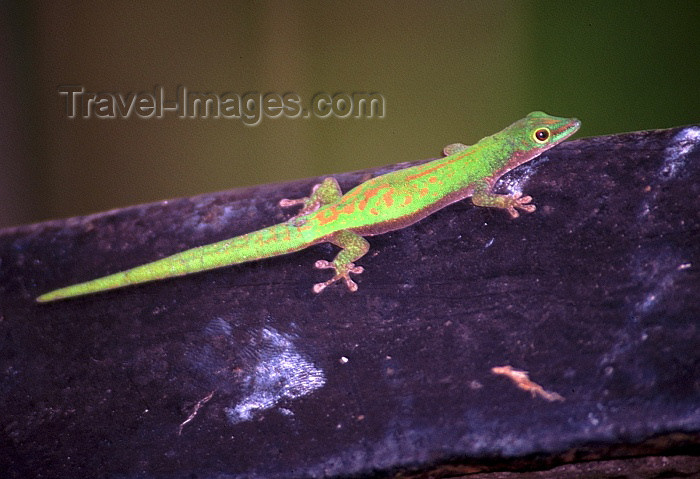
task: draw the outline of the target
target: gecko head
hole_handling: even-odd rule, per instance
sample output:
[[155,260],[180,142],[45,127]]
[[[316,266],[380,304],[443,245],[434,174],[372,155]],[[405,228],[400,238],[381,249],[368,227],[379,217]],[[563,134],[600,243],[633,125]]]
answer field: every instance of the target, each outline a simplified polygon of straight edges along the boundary
[[509,169],[524,163],[532,159],[561,142],[576,132],[580,126],[580,121],[575,118],[564,118],[552,116],[542,112],[537,111],[531,113],[508,128],[510,137],[513,141],[512,143],[516,150],[508,167]]
[[538,154],[556,145],[576,132],[580,126],[580,121],[575,118],[564,118],[552,116],[542,112],[537,111],[529,114],[523,119],[517,122],[519,133],[519,139],[525,147],[526,150],[536,150]]

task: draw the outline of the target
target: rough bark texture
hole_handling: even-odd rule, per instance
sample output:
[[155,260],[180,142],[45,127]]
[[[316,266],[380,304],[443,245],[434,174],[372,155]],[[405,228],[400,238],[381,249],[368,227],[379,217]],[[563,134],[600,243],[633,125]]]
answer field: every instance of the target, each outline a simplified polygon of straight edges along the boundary
[[[323,244],[295,254],[42,306],[32,301],[39,293],[144,263],[192,246],[214,242],[284,220],[290,216],[276,205],[279,198],[305,196],[315,180],[257,187],[133,207],[96,215],[0,231],[0,467],[5,477],[216,478],[277,478],[363,476],[440,477],[487,471],[500,478],[520,472],[531,478],[580,473],[577,477],[667,477],[697,473],[700,427],[700,126],[569,141],[502,179],[502,187],[514,186],[533,196],[538,211],[512,221],[504,212],[474,207],[468,200],[451,206],[408,228],[370,239],[371,252],[357,263],[365,267],[355,294],[338,284],[315,296],[310,287],[331,273],[311,268],[316,258],[331,259],[336,248]],[[533,394],[491,369],[502,365],[529,372]],[[336,176],[345,189],[391,168]]]

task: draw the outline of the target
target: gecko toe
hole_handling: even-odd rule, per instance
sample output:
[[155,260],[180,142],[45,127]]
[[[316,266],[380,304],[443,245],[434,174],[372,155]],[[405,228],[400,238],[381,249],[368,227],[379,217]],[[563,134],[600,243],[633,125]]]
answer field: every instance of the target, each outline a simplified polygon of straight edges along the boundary
[[343,278],[347,287],[350,292],[356,292],[358,289],[358,285],[348,276],[343,277]]
[[353,266],[349,269],[349,273],[358,274],[360,274],[364,272],[364,267],[360,266],[356,266],[352,265]]
[[318,269],[324,269],[333,268],[334,266],[329,261],[323,260],[318,260],[314,263],[314,267]]
[[286,208],[302,204],[302,205],[306,203],[309,199],[308,197],[304,197],[304,198],[293,199],[289,199],[285,198],[280,200],[278,204],[281,208]]

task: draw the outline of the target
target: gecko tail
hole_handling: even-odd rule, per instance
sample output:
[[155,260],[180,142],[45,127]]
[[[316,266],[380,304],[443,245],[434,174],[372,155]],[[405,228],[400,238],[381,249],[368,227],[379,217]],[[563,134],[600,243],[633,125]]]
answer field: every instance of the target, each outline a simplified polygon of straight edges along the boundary
[[162,279],[180,276],[188,274],[281,255],[298,251],[318,242],[317,240],[308,240],[303,237],[299,227],[285,222],[273,226],[219,242],[194,248],[136,267],[92,280],[58,289],[38,296],[35,301],[42,303],[94,293]]

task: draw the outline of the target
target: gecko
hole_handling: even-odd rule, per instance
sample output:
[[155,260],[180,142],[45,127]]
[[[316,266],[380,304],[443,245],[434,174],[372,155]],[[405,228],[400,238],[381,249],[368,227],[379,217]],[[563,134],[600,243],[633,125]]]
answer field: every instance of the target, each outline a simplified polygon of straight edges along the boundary
[[350,277],[364,272],[364,268],[354,263],[369,251],[369,244],[365,237],[381,234],[407,227],[448,205],[469,197],[475,206],[504,209],[513,219],[519,216],[518,210],[531,214],[536,209],[531,197],[518,192],[513,194],[495,194],[492,188],[502,175],[531,160],[566,139],[580,128],[579,119],[554,117],[541,112],[533,112],[501,131],[485,138],[470,146],[460,143],[450,144],[443,149],[443,157],[371,178],[343,194],[336,179],[329,177],[313,187],[309,197],[279,200],[280,207],[302,206],[297,214],[287,221],[222,241],[194,248],[133,268],[45,293],[35,298],[40,303],[120,288],[130,285],[163,279],[296,252],[322,242],[329,242],[341,248],[332,261],[322,260],[315,261],[315,268],[335,270],[332,277],[313,286],[313,293],[319,293],[332,284],[342,280],[351,292],[357,291],[359,285]]

